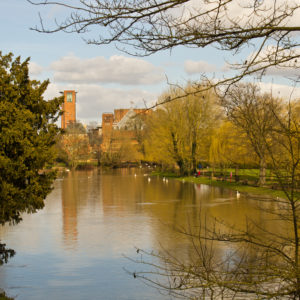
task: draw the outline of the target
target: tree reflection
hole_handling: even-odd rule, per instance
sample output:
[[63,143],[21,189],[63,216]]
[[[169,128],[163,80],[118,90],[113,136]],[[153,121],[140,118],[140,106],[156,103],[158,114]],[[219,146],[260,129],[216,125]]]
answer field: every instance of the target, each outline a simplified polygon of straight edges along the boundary
[[[298,273],[297,258],[295,254],[295,247],[292,227],[287,220],[289,216],[286,203],[277,199],[256,198],[239,200],[232,198],[230,202],[239,201],[236,205],[211,205],[206,207],[199,205],[196,220],[193,215],[186,219],[187,224],[182,225],[178,223],[174,230],[185,240],[185,248],[175,247],[176,241],[172,241],[172,246],[162,242],[158,251],[146,251],[139,249],[137,258],[129,258],[130,260],[143,265],[141,272],[134,272],[134,276],[143,280],[148,284],[170,294],[175,297],[191,299],[286,299],[299,299]],[[242,208],[249,209],[249,201],[253,208],[241,215]],[[222,200],[215,197],[215,204]],[[239,207],[239,211],[234,207]]]

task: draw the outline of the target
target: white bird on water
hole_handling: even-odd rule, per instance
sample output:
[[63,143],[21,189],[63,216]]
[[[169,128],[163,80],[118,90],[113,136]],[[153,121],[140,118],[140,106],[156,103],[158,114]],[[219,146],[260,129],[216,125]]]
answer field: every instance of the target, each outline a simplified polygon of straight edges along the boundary
[[148,176],[148,182],[152,181],[151,180],[150,176],[149,178]]
[[239,198],[240,198],[240,194],[238,190],[236,192],[236,197]]

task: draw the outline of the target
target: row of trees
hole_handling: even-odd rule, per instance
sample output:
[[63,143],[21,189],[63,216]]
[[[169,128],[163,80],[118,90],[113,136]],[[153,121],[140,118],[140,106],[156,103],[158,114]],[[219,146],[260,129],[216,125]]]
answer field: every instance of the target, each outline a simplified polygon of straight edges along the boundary
[[[214,219],[200,212],[197,228],[176,228],[191,241],[191,251],[188,258],[182,259],[168,251],[149,252],[138,250],[142,257],[135,262],[152,266],[150,272],[135,272],[134,276],[139,277],[155,287],[166,291],[174,296],[191,299],[300,299],[300,280],[299,251],[300,244],[299,235],[300,223],[299,219],[300,131],[300,102],[274,98],[271,94],[262,94],[255,84],[240,84],[232,86],[225,98],[218,98],[212,90],[193,97],[191,92],[180,101],[165,103],[152,114],[147,124],[147,133],[144,140],[147,157],[164,164],[175,165],[183,175],[196,167],[195,161],[202,161],[218,167],[226,166],[255,165],[260,168],[259,184],[264,186],[267,168],[271,169],[277,183],[286,195],[283,199],[259,198],[255,205],[258,209],[258,214],[264,210],[264,223],[259,224],[245,216],[245,227],[239,229],[233,224],[225,224],[222,220]],[[171,88],[163,97],[177,95],[185,92],[178,88]],[[228,254],[220,255],[219,249],[227,249]]]
[[85,128],[80,122],[72,123],[64,130],[63,134],[58,137],[56,146],[57,156],[57,162],[62,163],[72,168],[76,168],[80,164],[85,164],[89,161],[94,163],[97,162],[97,165],[107,165],[112,167],[121,165],[122,163],[137,162],[143,158],[142,149],[140,149],[138,141],[141,141],[141,137],[143,134],[142,130],[135,128],[140,122],[139,117],[130,120],[133,126],[134,127],[127,129],[110,130],[105,136],[101,134],[96,126]]
[[180,97],[181,99],[165,103],[157,108],[151,115],[147,123],[145,137],[143,141],[145,149],[145,156],[147,160],[152,160],[169,167],[177,167],[181,175],[194,173],[199,162],[220,168],[246,166],[259,167],[260,172],[258,185],[264,185],[266,181],[266,167],[273,168],[276,159],[288,160],[287,151],[284,147],[282,139],[286,139],[287,126],[296,126],[298,121],[299,102],[295,101],[291,102],[285,99],[278,99],[269,94],[262,94],[256,84],[238,84],[232,86],[228,91],[225,97],[221,98],[211,89],[198,94],[193,94],[194,87],[189,85],[184,89],[173,87],[161,96],[162,102],[168,97]]
[[[228,91],[225,97],[221,98],[211,89],[207,89],[199,94],[193,85],[189,84],[184,88],[172,87],[158,98],[159,107],[147,115],[139,115],[132,119],[128,130],[112,130],[109,136],[105,137],[105,151],[103,152],[104,137],[99,136],[97,131],[91,131],[87,134],[86,129],[80,124],[74,124],[67,129],[65,133],[59,140],[58,147],[60,158],[73,167],[80,161],[84,161],[91,158],[97,158],[99,162],[113,165],[125,161],[136,161],[142,159],[160,164],[165,168],[178,170],[181,175],[194,174],[199,163],[222,169],[230,167],[236,169],[236,174],[241,166],[258,167],[260,171],[258,185],[264,185],[266,181],[266,168],[274,169],[275,159],[281,158],[283,166],[289,154],[282,143],[282,136],[286,130],[286,126],[297,125],[298,119],[297,115],[300,106],[297,101],[290,102],[284,99],[273,98],[271,94],[262,94],[256,84],[241,84],[233,85]],[[164,99],[181,98],[169,102]],[[132,144],[134,139],[137,144]],[[276,165],[280,164],[276,160]]]

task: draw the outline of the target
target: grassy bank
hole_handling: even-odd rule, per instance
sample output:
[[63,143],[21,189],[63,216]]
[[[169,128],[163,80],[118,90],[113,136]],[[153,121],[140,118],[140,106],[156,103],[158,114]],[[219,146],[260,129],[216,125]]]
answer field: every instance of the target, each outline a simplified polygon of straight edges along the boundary
[[248,185],[245,185],[241,183],[226,181],[213,180],[209,178],[205,177],[178,177],[177,179],[200,184],[205,184],[213,186],[226,188],[234,190],[238,190],[240,193],[244,193],[260,195],[267,195],[275,198],[278,197],[283,198],[286,196],[285,195],[282,191],[278,190],[274,190],[270,188],[264,187],[260,187]]
[[241,182],[235,182],[234,180],[230,181],[224,181],[215,179],[211,179],[210,177],[203,176],[196,177],[192,176],[184,177],[180,177],[173,173],[158,172],[154,172],[153,175],[157,175],[163,177],[174,178],[177,180],[188,182],[192,182],[198,184],[203,184],[235,190],[237,190],[241,193],[248,194],[263,195],[270,196],[276,198],[276,197],[285,198],[285,193],[280,190],[275,190],[271,188],[265,187],[261,187],[253,186],[248,184],[246,185]]

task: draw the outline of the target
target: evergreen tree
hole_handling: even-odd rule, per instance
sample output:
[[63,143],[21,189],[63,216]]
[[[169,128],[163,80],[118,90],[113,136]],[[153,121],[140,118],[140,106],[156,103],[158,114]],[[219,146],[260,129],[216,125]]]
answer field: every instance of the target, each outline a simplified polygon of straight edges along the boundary
[[[55,176],[55,172],[46,168],[51,165],[55,156],[54,146],[56,137],[59,133],[59,129],[55,123],[60,114],[60,106],[63,100],[62,97],[52,99],[51,101],[44,100],[43,95],[50,81],[41,82],[34,80],[30,80],[28,73],[29,58],[22,63],[20,57],[13,59],[13,54],[3,55],[0,51],[0,225],[8,222],[14,224],[22,220],[21,215],[22,212],[32,213],[44,207],[44,199],[51,190],[51,186]],[[4,249],[0,250],[2,254],[2,259],[6,260],[4,253]]]

